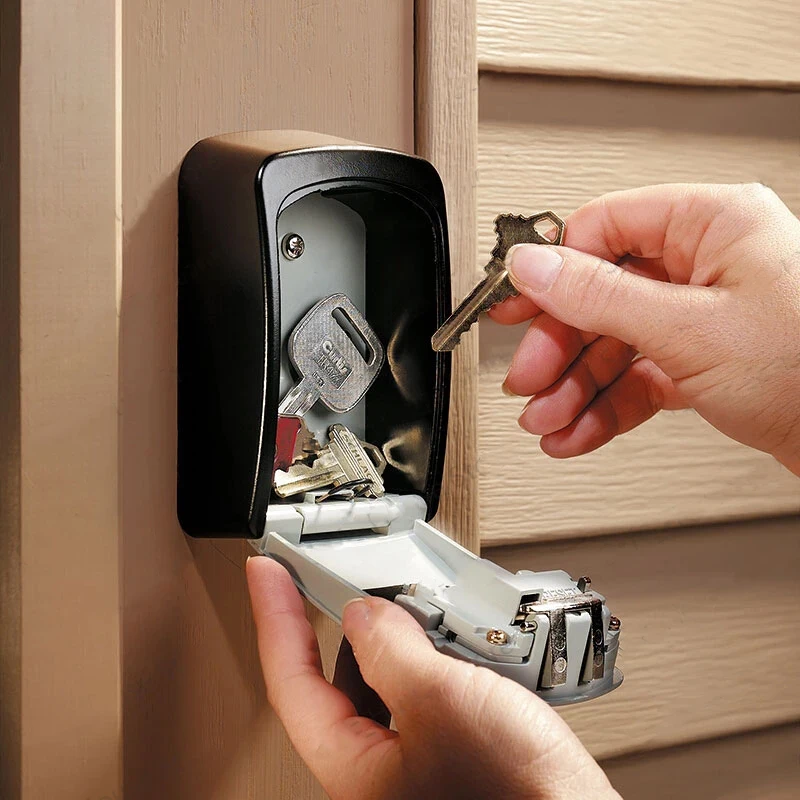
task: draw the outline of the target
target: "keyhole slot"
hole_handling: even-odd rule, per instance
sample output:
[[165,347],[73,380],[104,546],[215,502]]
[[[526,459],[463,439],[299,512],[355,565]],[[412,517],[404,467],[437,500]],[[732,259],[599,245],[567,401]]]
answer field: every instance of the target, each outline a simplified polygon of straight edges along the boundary
[[346,312],[341,308],[336,308],[331,313],[333,318],[348,337],[365,362],[369,365],[373,363],[376,354],[371,346],[363,336],[361,332]]
[[550,219],[543,219],[535,224],[534,227],[535,231],[543,238],[551,242],[555,242],[559,234],[559,229]]

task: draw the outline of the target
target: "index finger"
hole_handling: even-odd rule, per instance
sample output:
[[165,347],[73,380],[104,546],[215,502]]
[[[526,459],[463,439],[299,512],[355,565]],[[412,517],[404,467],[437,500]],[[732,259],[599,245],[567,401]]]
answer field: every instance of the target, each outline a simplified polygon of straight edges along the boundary
[[[653,277],[688,284],[699,246],[711,222],[725,207],[725,193],[736,191],[736,186],[715,186],[699,184],[662,184],[605,194],[583,205],[567,217],[564,245],[615,263],[628,256],[634,256],[634,263],[651,258],[663,272]],[[540,314],[540,309],[530,300],[522,296],[510,298],[492,308],[489,313],[492,319],[502,324],[516,324]]]
[[699,248],[712,222],[725,208],[727,192],[735,191],[735,187],[698,184],[662,184],[605,194],[582,206],[568,217],[564,245],[615,263],[627,255],[645,259],[661,259],[668,279],[677,283],[688,283]]

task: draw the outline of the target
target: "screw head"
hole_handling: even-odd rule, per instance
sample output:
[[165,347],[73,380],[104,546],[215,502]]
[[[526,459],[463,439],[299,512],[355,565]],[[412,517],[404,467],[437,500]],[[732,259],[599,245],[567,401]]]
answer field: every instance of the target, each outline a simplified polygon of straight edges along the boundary
[[297,259],[303,255],[305,248],[305,243],[302,237],[296,233],[288,233],[283,238],[281,244],[281,250],[283,255],[288,259],[293,260]]
[[534,614],[528,614],[524,620],[520,624],[520,631],[527,633],[535,632],[538,627],[538,623],[536,619]]
[[508,637],[505,631],[498,629],[489,629],[486,634],[486,638],[489,643],[495,645],[505,645],[508,641]]
[[612,615],[609,622],[609,631],[617,631],[621,628],[621,623],[620,619]]
[[558,673],[561,673],[565,671],[567,667],[567,662],[565,658],[559,656],[553,663],[553,670]]

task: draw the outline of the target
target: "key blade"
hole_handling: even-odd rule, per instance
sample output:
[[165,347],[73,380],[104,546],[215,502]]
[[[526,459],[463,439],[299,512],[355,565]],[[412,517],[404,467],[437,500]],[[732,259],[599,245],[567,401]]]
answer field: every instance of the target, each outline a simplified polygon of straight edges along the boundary
[[436,352],[451,351],[459,344],[462,334],[469,330],[478,318],[480,314],[510,296],[518,294],[510,281],[507,271],[503,267],[489,273],[458,306],[441,327],[436,331],[431,340],[432,347]]
[[320,397],[320,393],[318,387],[305,377],[301,377],[300,381],[286,394],[280,403],[278,409],[279,414],[285,416],[302,416],[308,412]]
[[374,497],[381,497],[384,493],[384,486],[380,473],[357,436],[345,426],[340,424],[334,424],[329,430],[329,440],[328,447],[335,456],[341,468],[344,482],[363,480],[369,482],[369,489],[366,493]]
[[338,479],[342,480],[342,472],[336,457],[328,451],[323,451],[311,466],[301,463],[290,466],[288,470],[276,470],[273,479],[273,484],[276,495],[283,498],[305,493],[330,486]]

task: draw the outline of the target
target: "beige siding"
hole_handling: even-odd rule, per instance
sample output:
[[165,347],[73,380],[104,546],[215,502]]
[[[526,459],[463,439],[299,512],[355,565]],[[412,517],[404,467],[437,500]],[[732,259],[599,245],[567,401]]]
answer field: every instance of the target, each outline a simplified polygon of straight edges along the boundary
[[615,787],[626,800],[744,800],[795,800],[800,794],[800,726],[789,725],[727,738],[612,760],[602,765]]
[[[549,207],[564,215],[593,197],[608,191],[667,181],[739,182],[760,180],[774,187],[795,211],[800,211],[800,94],[774,91],[690,88],[483,74],[480,87],[478,222],[480,253],[489,253],[493,216],[502,211],[527,212]],[[665,413],[593,454],[561,462],[548,458],[515,421],[525,401],[504,396],[499,387],[525,325],[505,329],[486,319],[480,325],[479,461],[481,538],[486,543],[504,543],[800,511],[800,482],[766,455],[748,449],[723,437],[692,412]]]
[[790,519],[728,524],[555,543],[488,549],[483,554],[513,571],[521,569],[564,569],[574,576],[588,575],[623,624],[619,664],[626,677],[621,687],[607,697],[563,710],[563,715],[595,756],[601,758],[728,734],[800,718],[800,687],[794,679],[800,654],[800,642],[794,634],[793,610],[800,602],[800,520]]
[[[525,325],[506,329],[484,319],[479,326],[478,458],[481,538],[485,555],[512,569],[565,568],[575,576],[588,573],[622,621],[621,665],[627,680],[612,696],[562,712],[593,753],[602,759],[613,782],[627,800],[673,798],[783,799],[800,792],[799,730],[791,725],[753,734],[753,729],[800,719],[800,698],[789,677],[798,652],[788,611],[798,599],[794,576],[800,560],[800,481],[767,457],[725,439],[691,411],[663,414],[594,453],[565,461],[550,460],[515,422],[525,400],[505,397],[499,387]],[[484,263],[492,242],[492,218],[499,212],[528,213],[548,207],[563,215],[603,192],[661,182],[763,182],[773,187],[797,214],[800,210],[800,93],[800,64],[796,57],[800,20],[794,0],[672,2],[668,0],[604,3],[593,0],[551,4],[478,0],[478,60],[481,67],[478,154],[478,264]],[[775,661],[768,654],[776,647],[784,651]],[[793,598],[776,606],[775,594]]]
[[484,69],[606,76],[626,79],[682,82],[784,85],[800,85],[800,61],[797,56],[800,33],[800,15],[795,0],[725,0],[616,0],[610,3],[599,0],[542,3],[535,0],[478,0],[478,51],[480,67]]

